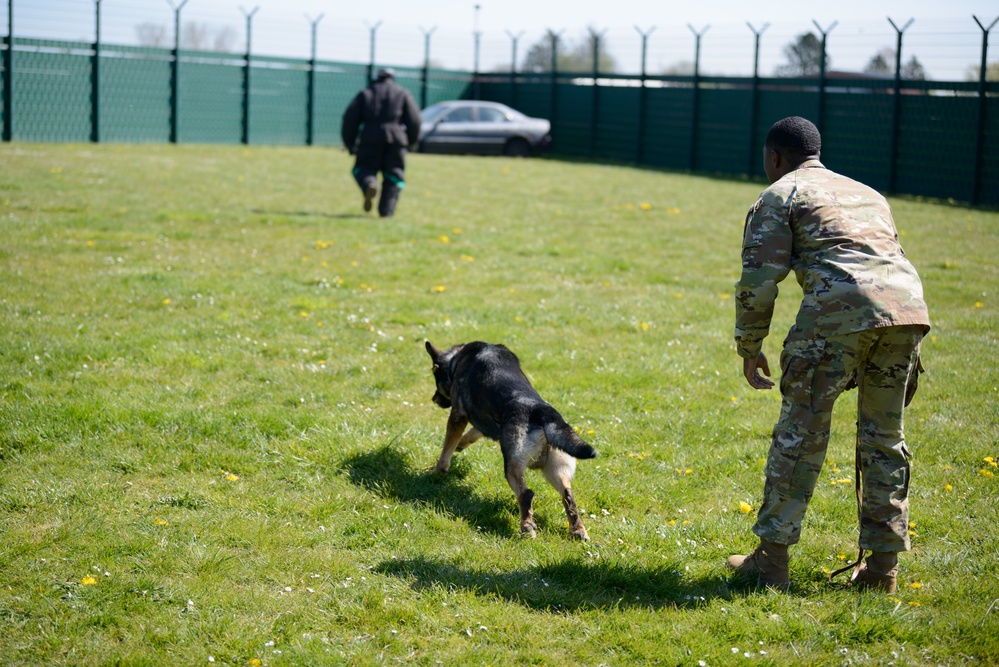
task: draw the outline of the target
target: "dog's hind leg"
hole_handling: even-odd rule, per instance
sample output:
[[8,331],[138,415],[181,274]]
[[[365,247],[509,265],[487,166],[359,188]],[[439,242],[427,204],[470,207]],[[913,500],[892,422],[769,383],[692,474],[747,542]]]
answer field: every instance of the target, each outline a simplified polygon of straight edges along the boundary
[[483,434],[473,426],[462,436],[456,448],[455,452],[460,452],[467,448],[471,444],[483,437]]
[[507,480],[517,499],[520,511],[520,521],[521,537],[536,538],[537,526],[533,518],[533,502],[534,492],[527,487],[525,479],[526,467],[517,461],[509,461],[506,467],[506,474]]
[[439,459],[434,469],[434,473],[442,473],[447,471],[450,466],[451,459],[459,444],[467,422],[467,418],[458,416],[452,411],[448,419],[444,442]]
[[549,453],[543,469],[543,474],[548,481],[559,493],[568,519],[571,537],[585,541],[589,540],[588,534],[581,520],[579,511],[571,490],[571,479],[575,470],[575,459],[561,451],[552,449]]

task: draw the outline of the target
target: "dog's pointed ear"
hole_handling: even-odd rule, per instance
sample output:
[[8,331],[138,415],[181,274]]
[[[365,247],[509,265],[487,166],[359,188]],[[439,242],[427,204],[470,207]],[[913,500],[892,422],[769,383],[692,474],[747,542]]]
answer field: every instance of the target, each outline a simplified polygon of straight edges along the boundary
[[434,346],[432,344],[428,339],[425,342],[427,352],[435,362],[441,356],[442,352]]

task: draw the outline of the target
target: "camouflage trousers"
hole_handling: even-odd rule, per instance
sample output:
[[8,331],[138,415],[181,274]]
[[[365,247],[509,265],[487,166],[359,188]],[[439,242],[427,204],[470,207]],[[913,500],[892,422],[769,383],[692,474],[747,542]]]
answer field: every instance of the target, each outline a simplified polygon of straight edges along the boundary
[[753,531],[757,536],[779,544],[796,544],[800,538],[801,524],[814,490],[826,454],[834,403],[853,378],[857,378],[858,431],[863,488],[863,506],[860,530],[860,546],[868,550],[897,552],[909,550],[908,518],[909,454],[903,435],[903,417],[906,385],[916,372],[919,344],[927,328],[922,326],[895,326],[818,339],[786,341],[780,358],[782,409],[774,431],[766,468],[764,499]]

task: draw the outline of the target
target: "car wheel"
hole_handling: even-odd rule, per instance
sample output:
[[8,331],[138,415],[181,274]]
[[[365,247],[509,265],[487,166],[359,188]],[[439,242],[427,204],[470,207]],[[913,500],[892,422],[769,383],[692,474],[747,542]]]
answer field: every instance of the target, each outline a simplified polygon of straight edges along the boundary
[[507,142],[504,151],[504,155],[511,157],[528,157],[530,153],[530,146],[523,138],[513,138]]

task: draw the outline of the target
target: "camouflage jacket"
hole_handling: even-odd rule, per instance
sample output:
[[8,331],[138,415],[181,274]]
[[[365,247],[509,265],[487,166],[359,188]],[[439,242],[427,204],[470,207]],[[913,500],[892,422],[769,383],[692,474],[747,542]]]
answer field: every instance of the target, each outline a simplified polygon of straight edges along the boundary
[[920,279],[901,248],[890,208],[885,198],[869,187],[825,168],[818,160],[808,160],[765,190],[750,210],[745,223],[741,278],[735,287],[736,314],[735,337],[739,355],[747,359],[758,355],[770,328],[779,283],[793,270],[805,294],[787,340],[799,340],[843,334],[894,325],[930,325]]

